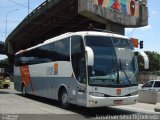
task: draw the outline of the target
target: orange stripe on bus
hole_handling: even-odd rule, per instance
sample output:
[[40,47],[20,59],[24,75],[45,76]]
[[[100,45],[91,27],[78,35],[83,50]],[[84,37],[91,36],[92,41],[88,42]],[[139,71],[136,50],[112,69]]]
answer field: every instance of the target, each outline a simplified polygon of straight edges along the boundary
[[30,78],[29,66],[27,65],[23,66],[20,67],[21,78],[22,82],[24,82],[26,86],[30,83],[28,82],[30,82],[32,93],[33,95],[34,93],[31,77]]

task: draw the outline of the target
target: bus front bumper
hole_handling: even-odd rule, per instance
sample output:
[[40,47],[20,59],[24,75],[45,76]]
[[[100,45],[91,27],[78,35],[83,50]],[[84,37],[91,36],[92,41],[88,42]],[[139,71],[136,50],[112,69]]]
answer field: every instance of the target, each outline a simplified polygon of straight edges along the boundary
[[123,97],[99,97],[88,95],[87,107],[99,107],[112,106],[123,105],[136,104],[136,103],[138,99],[138,95]]

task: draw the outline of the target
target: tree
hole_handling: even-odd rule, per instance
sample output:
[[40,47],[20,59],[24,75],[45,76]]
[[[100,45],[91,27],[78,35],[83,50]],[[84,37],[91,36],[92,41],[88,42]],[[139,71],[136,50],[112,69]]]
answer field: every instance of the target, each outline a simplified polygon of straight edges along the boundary
[[[146,53],[149,59],[149,69],[146,71],[160,71],[160,54],[157,54],[159,53],[152,51],[154,52],[148,51],[144,52]],[[143,65],[144,67],[143,58],[140,56],[138,56],[138,59],[139,71],[145,71]]]

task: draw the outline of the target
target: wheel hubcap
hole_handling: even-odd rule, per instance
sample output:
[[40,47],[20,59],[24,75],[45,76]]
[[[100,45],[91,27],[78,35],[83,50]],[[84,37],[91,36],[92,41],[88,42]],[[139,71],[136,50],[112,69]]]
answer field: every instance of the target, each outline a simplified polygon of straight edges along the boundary
[[68,102],[68,94],[66,93],[65,92],[62,96],[62,100],[63,104],[69,103]]

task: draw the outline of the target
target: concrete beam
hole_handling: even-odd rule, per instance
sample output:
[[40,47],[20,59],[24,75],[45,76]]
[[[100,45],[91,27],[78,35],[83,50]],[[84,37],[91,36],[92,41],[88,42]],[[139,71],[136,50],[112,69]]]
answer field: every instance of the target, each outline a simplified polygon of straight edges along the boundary
[[0,54],[1,54],[5,55],[6,54],[4,50],[4,42],[0,41]]
[[[47,0],[43,3],[28,15],[11,33],[7,38],[5,45],[5,50],[7,54],[13,55],[19,50],[28,48],[43,42],[48,39],[67,32],[84,31],[88,30],[89,23],[95,24],[94,28],[103,29],[120,34],[124,35],[124,27],[139,27],[144,26],[148,24],[148,9],[145,4],[140,3],[136,2],[132,3],[135,5],[129,5],[131,4],[131,0],[118,1],[119,7],[113,3],[117,1],[112,0]],[[136,9],[131,10],[132,6]]]
[[[136,2],[130,1],[132,0],[127,0],[126,3],[120,3],[119,1],[119,9],[115,4],[115,8],[114,6],[114,2],[111,0],[105,0],[102,2],[101,3],[97,0],[78,0],[79,4],[77,5],[79,6],[78,9],[79,14],[83,15],[84,16],[102,23],[105,24],[107,20],[108,20],[114,23],[120,24],[126,27],[139,27],[143,26],[148,25],[148,8],[145,6],[135,1]],[[132,6],[131,4],[132,2]]]

